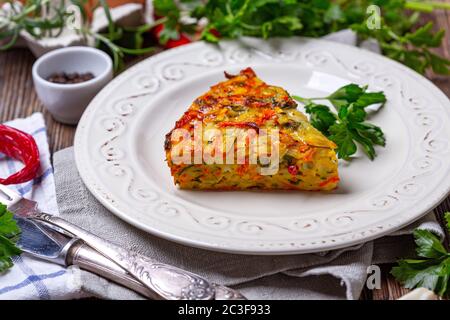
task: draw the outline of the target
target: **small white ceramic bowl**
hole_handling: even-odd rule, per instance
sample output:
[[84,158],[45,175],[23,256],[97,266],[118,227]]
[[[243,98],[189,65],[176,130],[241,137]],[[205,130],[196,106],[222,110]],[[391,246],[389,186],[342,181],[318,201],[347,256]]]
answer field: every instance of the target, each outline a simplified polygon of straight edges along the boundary
[[[57,121],[68,124],[76,124],[89,103],[94,97],[113,77],[113,71],[111,58],[107,54],[100,50],[88,47],[79,47],[75,46],[54,50],[42,56],[34,63],[32,72],[35,89],[41,101]],[[84,82],[73,84],[60,84],[47,81],[46,79],[53,74],[62,72],[71,73],[85,73],[90,72],[94,75],[93,79]]]

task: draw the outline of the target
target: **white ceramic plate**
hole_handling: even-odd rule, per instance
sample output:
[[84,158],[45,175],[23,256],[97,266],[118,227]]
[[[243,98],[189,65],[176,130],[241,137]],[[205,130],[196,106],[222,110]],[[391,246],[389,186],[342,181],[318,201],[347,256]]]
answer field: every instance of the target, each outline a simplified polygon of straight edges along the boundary
[[[93,195],[119,217],[140,228],[161,237],[188,245],[219,251],[250,254],[290,254],[328,250],[364,242],[387,234],[408,224],[424,215],[448,195],[450,187],[450,103],[447,97],[426,79],[402,65],[367,51],[326,41],[292,38],[267,41],[255,39],[225,42],[215,45],[197,43],[164,52],[139,63],[116,78],[92,101],[78,126],[75,142],[76,163],[82,178]],[[369,85],[370,90],[382,90],[387,94],[388,104],[370,119],[383,128],[387,138],[387,147],[377,149],[378,157],[372,162],[360,154],[352,163],[341,162],[339,167],[341,183],[334,193],[300,192],[206,192],[178,190],[173,184],[165,159],[163,144],[165,135],[194,99],[215,83],[224,80],[223,71],[234,73],[248,66],[253,67],[258,76],[268,83],[282,87],[292,94],[307,96],[325,95],[350,82]]]

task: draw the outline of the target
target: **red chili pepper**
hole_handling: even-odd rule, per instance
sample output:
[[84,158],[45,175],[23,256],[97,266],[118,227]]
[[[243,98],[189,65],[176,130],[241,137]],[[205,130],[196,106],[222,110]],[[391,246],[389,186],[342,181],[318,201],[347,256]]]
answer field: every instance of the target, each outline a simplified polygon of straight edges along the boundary
[[24,163],[24,168],[10,176],[4,179],[0,177],[0,184],[6,185],[13,184],[17,184],[32,180],[36,176],[40,166],[39,150],[33,137],[30,135],[17,129],[4,125],[0,124],[0,152],[8,156]]
[[295,165],[292,165],[288,166],[288,172],[292,175],[294,176],[298,174],[298,167]]

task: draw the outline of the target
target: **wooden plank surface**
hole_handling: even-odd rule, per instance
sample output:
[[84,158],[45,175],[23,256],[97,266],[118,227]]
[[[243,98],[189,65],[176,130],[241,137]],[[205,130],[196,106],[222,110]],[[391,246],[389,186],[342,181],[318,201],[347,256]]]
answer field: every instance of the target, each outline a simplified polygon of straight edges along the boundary
[[[43,107],[38,99],[34,90],[31,74],[31,70],[34,58],[28,50],[24,49],[16,49],[9,51],[0,53],[0,123],[6,121],[21,117],[25,117],[30,115],[35,112],[43,112],[47,126],[49,142],[52,153],[56,151],[73,145],[73,139],[75,131],[75,126],[70,126],[61,124],[53,120],[51,116]],[[365,290],[360,298],[378,300],[395,299],[407,292],[407,290],[401,287],[393,278],[389,273],[391,265],[382,265],[382,288],[379,290]],[[425,17],[424,20],[434,20],[437,28],[443,28],[447,30],[447,34],[443,46],[437,51],[450,59],[450,13],[441,11]],[[449,98],[450,96],[450,77],[439,76],[428,74],[428,78],[434,82]],[[440,205],[436,209],[437,216],[442,224],[442,216],[445,211],[450,211],[450,196]]]

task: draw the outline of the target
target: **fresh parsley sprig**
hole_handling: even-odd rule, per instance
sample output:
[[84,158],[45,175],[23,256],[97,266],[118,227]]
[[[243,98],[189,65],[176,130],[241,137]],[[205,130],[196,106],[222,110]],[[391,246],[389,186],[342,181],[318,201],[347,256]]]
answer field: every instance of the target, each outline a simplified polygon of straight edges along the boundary
[[0,203],[0,273],[5,271],[13,265],[11,258],[21,253],[21,250],[15,246],[15,242],[17,241],[20,234],[20,230],[13,218],[13,214],[9,211],[8,211],[6,206]]
[[[367,115],[365,108],[371,105],[378,104],[383,104],[387,101],[383,92],[367,92],[367,86],[359,86],[356,84],[350,84],[342,87],[327,97],[313,98],[305,98],[297,96],[292,97],[298,101],[305,104],[305,110],[310,116],[310,123],[336,144],[338,157],[343,159],[348,160],[356,153],[358,144],[362,147],[363,152],[372,160],[376,157],[375,145],[385,146],[385,135],[379,127],[366,121]],[[314,103],[318,100],[328,100],[337,112],[333,112],[328,105]]]
[[430,49],[439,47],[445,35],[445,31],[441,30],[437,32],[433,32],[433,24],[431,21],[425,25],[418,28],[413,32],[397,33],[383,21],[380,29],[376,32],[368,29],[366,25],[362,24],[352,26],[352,29],[358,33],[363,38],[373,38],[377,40],[382,50],[385,55],[406,65],[420,73],[425,73],[426,69],[431,69],[437,74],[450,75],[450,61],[432,52]]
[[[428,13],[437,10],[450,10],[450,4],[440,1],[382,0],[288,0],[283,1],[265,0],[218,0],[212,1],[190,0],[154,0],[154,7],[157,15],[170,17],[165,23],[163,42],[168,38],[177,39],[180,32],[186,32],[188,27],[195,32],[201,31],[201,38],[210,42],[217,42],[224,38],[238,38],[242,36],[252,36],[266,38],[296,36],[319,37],[344,29],[352,28],[358,35],[360,41],[368,38],[376,39],[385,55],[400,62],[421,73],[430,69],[439,74],[450,75],[450,61],[432,52],[433,48],[441,46],[445,34],[444,30],[433,31],[433,23],[422,24],[419,19],[422,12]],[[197,21],[199,28],[192,28],[193,20],[182,19],[187,15]],[[375,4],[380,10],[380,14],[367,9]],[[206,21],[206,25],[199,23]]]
[[[406,259],[398,261],[398,265],[391,270],[391,274],[403,285],[407,288],[425,287],[433,291],[440,296],[450,297],[450,252],[448,252],[436,235],[427,230],[418,229],[414,231],[415,242],[417,246],[416,253],[420,259]],[[444,213],[448,229],[450,232],[450,212]]]

